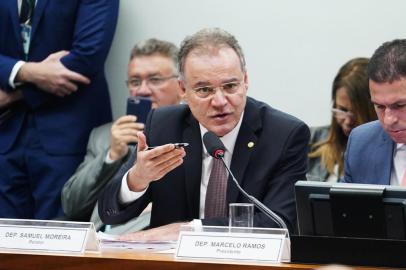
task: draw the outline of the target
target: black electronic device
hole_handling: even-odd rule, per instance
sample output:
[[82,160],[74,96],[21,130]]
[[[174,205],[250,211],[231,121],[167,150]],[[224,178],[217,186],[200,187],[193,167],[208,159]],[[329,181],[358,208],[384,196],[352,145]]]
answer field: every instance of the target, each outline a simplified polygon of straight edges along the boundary
[[406,262],[403,258],[403,254],[406,249],[406,189],[402,187],[377,185],[342,183],[331,183],[312,181],[298,181],[295,186],[296,203],[299,235],[291,235],[291,261],[303,263],[337,263],[351,265],[359,265],[397,267],[406,267]]
[[129,97],[127,100],[127,109],[126,114],[129,115],[135,115],[137,118],[137,122],[142,123],[146,123],[147,116],[151,109],[152,103],[150,98],[142,97],[134,96],[136,97]]
[[401,187],[391,186],[361,184],[339,183],[331,183],[311,181],[298,181],[295,186],[299,233],[301,235],[326,236],[371,238],[390,239],[406,239],[406,189]]

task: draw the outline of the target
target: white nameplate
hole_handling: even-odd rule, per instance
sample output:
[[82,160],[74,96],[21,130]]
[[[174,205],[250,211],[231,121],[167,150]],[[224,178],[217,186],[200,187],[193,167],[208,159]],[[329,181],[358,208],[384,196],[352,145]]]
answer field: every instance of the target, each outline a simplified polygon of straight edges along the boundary
[[61,252],[83,252],[87,250],[99,251],[99,244],[96,237],[93,224],[84,222],[72,222],[50,221],[28,220],[20,220],[0,219],[0,249],[28,251]]
[[290,254],[284,254],[286,247],[289,243],[288,239],[282,234],[266,234],[248,233],[214,232],[204,232],[182,231],[181,230],[175,257],[180,258],[218,259],[243,260],[249,260],[273,262],[280,262],[288,256],[290,260]]

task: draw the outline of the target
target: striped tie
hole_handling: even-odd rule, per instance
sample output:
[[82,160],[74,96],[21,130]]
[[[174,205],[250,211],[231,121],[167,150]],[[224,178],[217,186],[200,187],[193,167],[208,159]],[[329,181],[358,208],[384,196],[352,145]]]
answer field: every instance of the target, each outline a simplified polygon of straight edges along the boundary
[[205,218],[222,217],[227,217],[226,193],[227,189],[227,172],[225,168],[220,159],[213,159],[213,165],[209,179],[206,195],[205,204],[205,209],[204,214]]
[[32,21],[33,14],[35,5],[35,0],[22,0],[20,16],[20,24],[22,24],[31,25]]

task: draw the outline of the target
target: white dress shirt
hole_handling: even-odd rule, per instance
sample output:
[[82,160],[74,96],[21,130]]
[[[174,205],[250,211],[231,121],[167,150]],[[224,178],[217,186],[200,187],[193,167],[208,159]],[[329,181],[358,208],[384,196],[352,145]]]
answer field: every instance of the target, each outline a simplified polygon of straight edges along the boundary
[[403,176],[405,172],[406,168],[406,145],[404,144],[398,143],[394,152],[393,157],[393,164],[391,174],[390,185],[401,185],[402,183]]
[[[202,156],[202,172],[201,176],[200,197],[199,218],[204,219],[204,212],[206,192],[211,170],[213,163],[213,159],[208,153],[203,143]],[[224,145],[226,149],[224,159],[225,163],[230,166],[235,144],[241,125],[244,113],[243,112],[238,123],[234,129],[224,136],[220,138]],[[129,171],[123,176],[121,186],[119,197],[119,201],[123,204],[127,204],[132,202],[139,198],[145,193],[147,189],[143,191],[139,192],[134,192],[129,189],[127,182],[127,176],[129,172]],[[201,138],[208,130],[200,124]]]

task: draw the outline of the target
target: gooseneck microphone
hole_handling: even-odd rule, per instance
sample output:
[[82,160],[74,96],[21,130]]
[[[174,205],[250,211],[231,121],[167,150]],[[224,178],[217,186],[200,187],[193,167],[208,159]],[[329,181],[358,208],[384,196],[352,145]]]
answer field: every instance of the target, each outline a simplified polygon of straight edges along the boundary
[[213,132],[209,131],[203,135],[203,142],[206,148],[206,149],[210,155],[211,156],[217,159],[222,159],[224,156],[225,150],[226,150],[224,145],[221,141]]
[[224,156],[225,148],[223,144],[219,138],[213,133],[213,132],[209,131],[204,134],[203,138],[203,142],[209,154],[213,157],[217,159],[221,159],[225,167],[231,176],[233,181],[241,193],[259,209],[259,210],[276,223],[277,223],[280,228],[287,229],[289,235],[289,231],[287,226],[283,219],[267,207],[261,202],[254,197],[248,194],[240,185],[229,168],[225,162],[223,158]]

